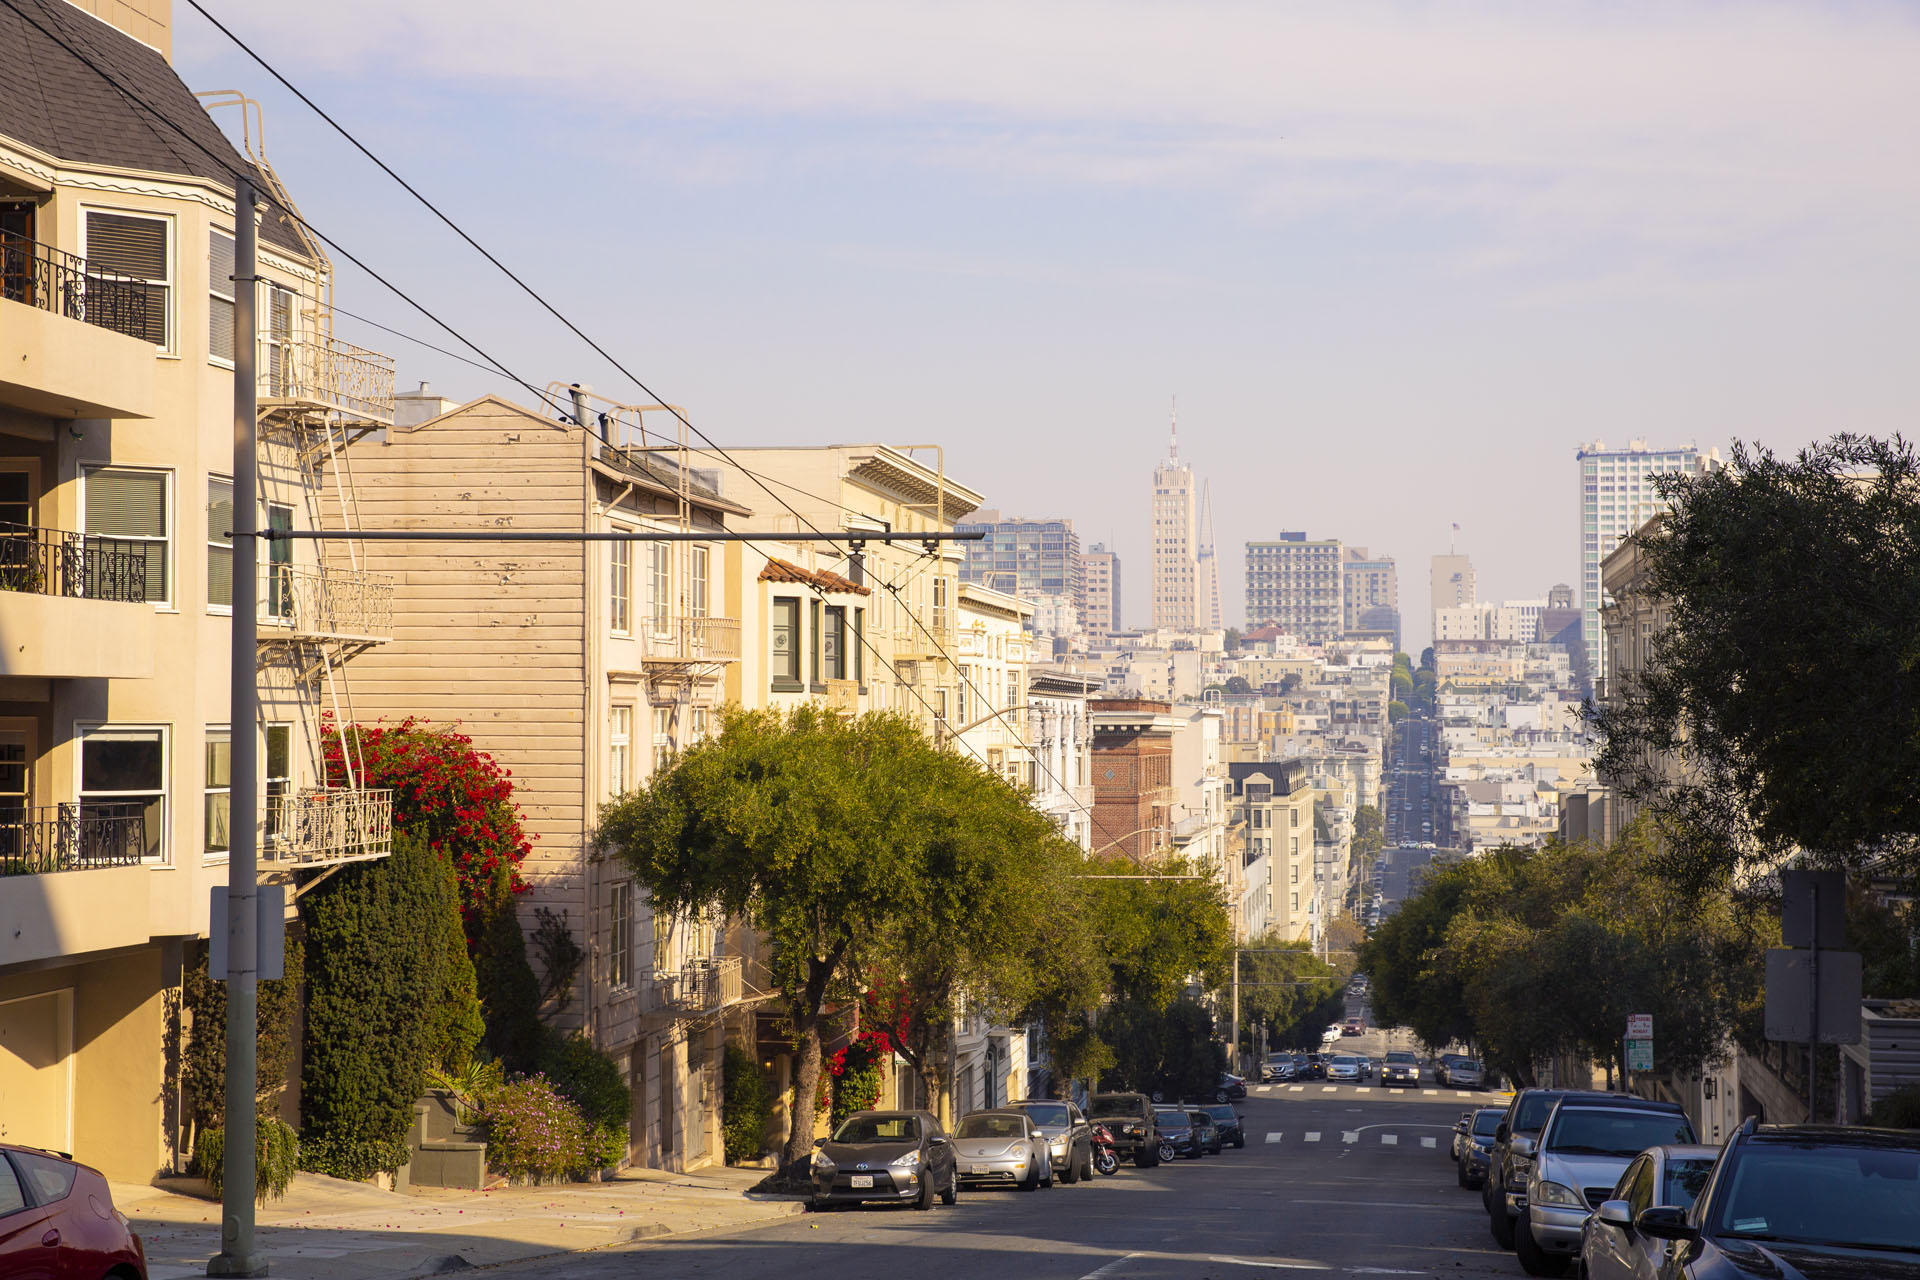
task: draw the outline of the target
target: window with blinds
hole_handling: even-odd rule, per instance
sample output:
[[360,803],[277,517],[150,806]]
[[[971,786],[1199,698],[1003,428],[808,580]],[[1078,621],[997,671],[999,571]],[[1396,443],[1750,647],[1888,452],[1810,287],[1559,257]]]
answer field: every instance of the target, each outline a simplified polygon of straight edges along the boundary
[[231,608],[233,603],[233,546],[230,534],[233,527],[233,483],[228,479],[210,478],[208,484],[207,519],[207,602],[209,606]]
[[136,555],[144,560],[145,600],[163,604],[171,601],[169,577],[169,473],[164,471],[105,467],[88,469],[84,478],[85,533],[103,538],[110,549]]
[[89,273],[127,278],[144,283],[133,286],[146,296],[145,332],[141,335],[162,349],[171,347],[169,327],[171,283],[170,222],[165,219],[92,211],[86,214],[85,262]]
[[235,312],[233,276],[235,259],[235,241],[233,236],[217,230],[209,231],[209,318],[208,353],[210,359],[232,363],[234,359]]

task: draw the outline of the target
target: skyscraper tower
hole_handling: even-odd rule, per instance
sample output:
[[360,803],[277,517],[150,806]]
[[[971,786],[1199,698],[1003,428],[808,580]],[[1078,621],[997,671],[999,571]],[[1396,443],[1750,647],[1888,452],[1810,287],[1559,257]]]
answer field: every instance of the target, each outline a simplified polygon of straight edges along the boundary
[[1210,630],[1223,626],[1217,558],[1215,552],[1213,522],[1209,481],[1202,483],[1197,560],[1197,621],[1200,628]]
[[1152,623],[1156,629],[1191,631],[1198,625],[1198,598],[1199,578],[1195,480],[1192,469],[1179,461],[1176,413],[1171,422],[1169,455],[1155,468],[1152,516]]
[[1581,575],[1579,581],[1582,635],[1593,680],[1605,677],[1605,638],[1598,618],[1605,601],[1599,565],[1621,541],[1668,507],[1652,483],[1661,474],[1696,472],[1721,465],[1717,449],[1704,454],[1695,447],[1664,450],[1652,449],[1646,440],[1634,439],[1623,449],[1609,449],[1599,440],[1577,450],[1581,491]]

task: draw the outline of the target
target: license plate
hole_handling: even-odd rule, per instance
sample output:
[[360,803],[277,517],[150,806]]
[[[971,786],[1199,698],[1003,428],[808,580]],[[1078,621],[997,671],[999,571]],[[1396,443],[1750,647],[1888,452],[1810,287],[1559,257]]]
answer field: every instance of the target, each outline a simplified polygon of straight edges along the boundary
[[850,1186],[854,1189],[871,1189],[874,1185],[874,1179],[872,1175],[857,1175],[850,1176]]
[[969,1165],[965,1171],[971,1175],[982,1175],[990,1172],[989,1167],[982,1165]]

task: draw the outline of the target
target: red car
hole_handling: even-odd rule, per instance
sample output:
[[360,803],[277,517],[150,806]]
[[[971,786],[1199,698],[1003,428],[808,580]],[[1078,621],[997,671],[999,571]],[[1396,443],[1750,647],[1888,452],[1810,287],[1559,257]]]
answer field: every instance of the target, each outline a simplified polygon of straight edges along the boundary
[[1357,1018],[1349,1018],[1342,1027],[1342,1035],[1350,1037],[1359,1036],[1364,1033],[1364,1024],[1362,1020]]
[[0,1274],[12,1280],[147,1280],[143,1245],[126,1220],[114,1207],[107,1182],[98,1171],[58,1154],[34,1148],[0,1144]]

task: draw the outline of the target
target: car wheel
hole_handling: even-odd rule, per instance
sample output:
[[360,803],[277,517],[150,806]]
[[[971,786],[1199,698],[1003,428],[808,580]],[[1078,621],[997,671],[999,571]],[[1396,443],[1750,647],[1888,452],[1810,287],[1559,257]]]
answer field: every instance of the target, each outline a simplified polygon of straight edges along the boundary
[[1227,1091],[1224,1089],[1217,1089],[1215,1096],[1216,1103],[1224,1103],[1229,1100]]
[[958,1196],[959,1184],[957,1169],[950,1176],[947,1187],[941,1194],[942,1203],[947,1206],[952,1206],[956,1204]]
[[1152,1101],[1156,1103],[1161,1103],[1165,1101],[1165,1095],[1164,1090],[1155,1089],[1150,1096]]
[[1059,1177],[1062,1182],[1069,1185],[1076,1183],[1080,1177],[1080,1167],[1074,1148],[1070,1142],[1066,1167],[1060,1171]]
[[1095,1173],[1095,1155],[1090,1145],[1085,1157],[1081,1175],[1083,1181],[1091,1181]]
[[1471,1189],[1473,1185],[1466,1171],[1466,1167],[1463,1161],[1458,1161],[1456,1167],[1457,1184],[1462,1188]]
[[1159,1162],[1168,1162],[1175,1158],[1176,1152],[1175,1148],[1171,1142],[1163,1142],[1158,1149],[1157,1158]]
[[1200,1160],[1206,1153],[1205,1147],[1197,1139],[1190,1146],[1187,1158],[1191,1160]]
[[1490,1233],[1501,1249],[1510,1250],[1515,1247],[1515,1220],[1506,1214],[1504,1203],[1496,1199],[1489,1218]]
[[1522,1218],[1513,1230],[1515,1252],[1524,1271],[1530,1276],[1555,1277],[1565,1276],[1570,1261],[1566,1256],[1549,1253],[1539,1246],[1532,1233],[1529,1219]]
[[1033,1192],[1038,1190],[1040,1186],[1040,1178],[1038,1166],[1036,1164],[1030,1167],[1027,1177],[1019,1185],[1019,1189],[1024,1192]]
[[1246,1146],[1246,1138],[1244,1132],[1236,1135],[1235,1145],[1236,1149],[1244,1149]]
[[922,1178],[920,1193],[914,1202],[914,1209],[923,1211],[932,1210],[935,1198],[935,1192],[932,1177]]
[[1056,1176],[1049,1158],[1042,1162],[1045,1176],[1041,1185],[1050,1189],[1055,1186]]

